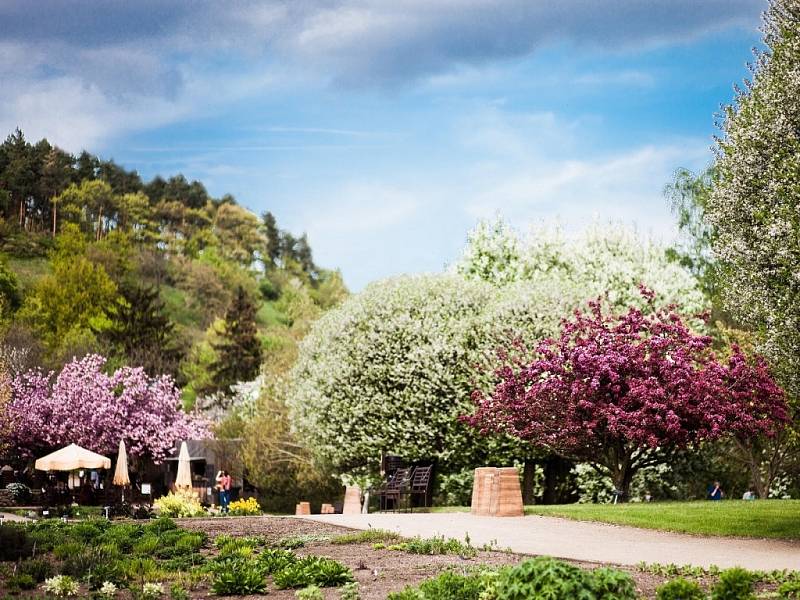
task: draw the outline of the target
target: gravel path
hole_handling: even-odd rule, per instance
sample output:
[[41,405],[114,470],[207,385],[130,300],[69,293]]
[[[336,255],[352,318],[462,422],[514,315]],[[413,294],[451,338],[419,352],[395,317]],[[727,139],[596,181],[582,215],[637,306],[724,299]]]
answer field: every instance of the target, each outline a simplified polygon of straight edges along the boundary
[[313,515],[305,518],[320,522],[358,529],[377,528],[395,531],[406,537],[440,535],[463,539],[467,533],[474,546],[495,542],[500,549],[510,548],[513,552],[537,555],[544,554],[567,559],[623,565],[634,565],[641,562],[684,565],[729,567],[740,566],[755,570],[789,569],[800,570],[800,543],[788,541],[696,536],[589,522],[582,522],[550,517],[532,516],[509,518],[478,517],[465,513],[436,513],[432,514],[383,513],[364,515]]

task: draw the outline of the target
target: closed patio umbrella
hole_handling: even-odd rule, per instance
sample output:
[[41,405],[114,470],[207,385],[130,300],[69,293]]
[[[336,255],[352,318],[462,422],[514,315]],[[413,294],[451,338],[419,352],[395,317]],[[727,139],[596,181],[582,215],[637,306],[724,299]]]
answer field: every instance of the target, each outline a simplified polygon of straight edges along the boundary
[[175,484],[176,488],[181,489],[192,489],[192,483],[190,465],[190,458],[187,444],[184,440],[181,445],[178,462],[178,469]]
[[111,465],[111,459],[81,447],[75,444],[71,444],[65,447],[35,461],[35,469],[45,471],[70,471],[78,469],[109,469]]
[[130,484],[128,469],[128,465],[126,449],[124,442],[120,440],[117,461],[113,481],[114,485],[125,486]]
[[124,442],[120,440],[117,460],[113,480],[113,484],[122,487],[122,500],[124,503],[124,486],[130,485],[130,480],[128,470],[128,465],[126,448]]

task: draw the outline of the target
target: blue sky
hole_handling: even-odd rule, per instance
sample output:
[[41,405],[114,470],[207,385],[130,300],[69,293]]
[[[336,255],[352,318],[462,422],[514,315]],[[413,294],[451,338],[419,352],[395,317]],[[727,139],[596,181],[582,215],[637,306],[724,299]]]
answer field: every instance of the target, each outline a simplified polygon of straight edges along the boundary
[[710,162],[715,111],[732,98],[732,85],[743,79],[757,35],[763,0],[502,0],[317,0],[166,3],[154,0],[98,3],[45,0],[0,3],[0,127],[7,132],[20,125],[31,139],[45,137],[73,152],[84,148],[139,171],[143,177],[180,172],[205,182],[213,195],[231,194],[256,213],[271,209],[282,227],[308,234],[319,265],[341,268],[348,286],[357,290],[370,281],[402,272],[438,271],[458,257],[468,231],[479,218],[500,214],[521,230],[544,219],[575,230],[598,218],[630,222],[647,234],[669,240],[675,229],[662,190],[677,167],[699,169]]

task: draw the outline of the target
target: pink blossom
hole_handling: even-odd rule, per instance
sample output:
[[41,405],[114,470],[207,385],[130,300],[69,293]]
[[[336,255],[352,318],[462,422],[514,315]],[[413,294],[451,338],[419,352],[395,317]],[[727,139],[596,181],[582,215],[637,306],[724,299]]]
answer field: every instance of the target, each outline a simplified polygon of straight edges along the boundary
[[74,443],[99,453],[110,454],[116,451],[120,440],[124,441],[129,455],[150,457],[157,462],[162,461],[179,440],[211,437],[206,422],[180,411],[180,393],[169,376],[151,378],[140,368],[122,367],[110,375],[102,372],[107,359],[98,355],[89,355],[79,360],[75,359],[66,365],[54,380],[54,373],[44,374],[39,369],[15,376],[12,382],[12,398],[9,410],[12,427],[11,442],[21,453],[30,454]]

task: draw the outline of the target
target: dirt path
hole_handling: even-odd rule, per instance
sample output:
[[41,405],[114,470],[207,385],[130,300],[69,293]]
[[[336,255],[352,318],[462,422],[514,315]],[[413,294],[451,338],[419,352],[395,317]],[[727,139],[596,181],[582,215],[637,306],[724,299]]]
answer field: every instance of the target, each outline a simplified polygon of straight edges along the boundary
[[729,567],[741,566],[754,570],[788,569],[800,570],[800,544],[786,541],[695,536],[596,523],[574,521],[550,517],[532,516],[513,518],[476,517],[466,513],[439,513],[433,514],[384,513],[364,515],[312,515],[306,519],[358,529],[378,528],[396,531],[402,535],[430,537],[435,534],[462,539],[468,534],[473,545],[496,543],[499,548],[509,548],[515,552],[536,555],[544,554],[572,560],[630,565],[641,562],[684,565]]

